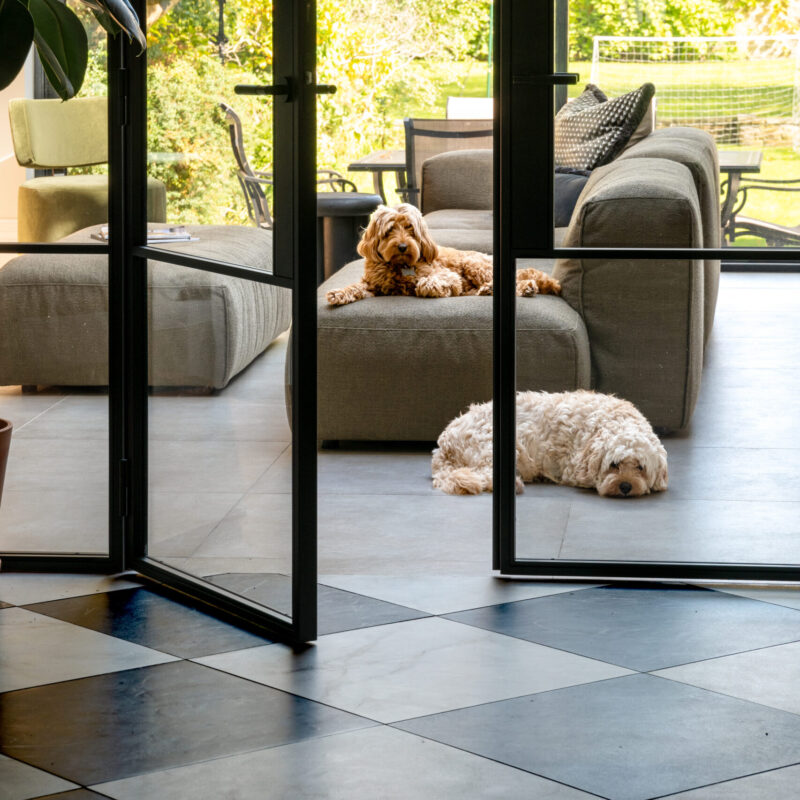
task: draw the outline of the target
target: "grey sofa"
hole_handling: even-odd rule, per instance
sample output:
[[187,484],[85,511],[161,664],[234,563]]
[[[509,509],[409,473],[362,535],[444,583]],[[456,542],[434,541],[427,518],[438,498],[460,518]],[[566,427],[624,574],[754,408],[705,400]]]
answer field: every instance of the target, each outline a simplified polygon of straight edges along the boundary
[[[0,318],[3,322],[3,334],[0,338],[0,385],[108,385],[108,257],[104,255],[38,254],[20,255],[0,269]],[[277,335],[289,328],[292,298],[288,289],[151,260],[148,264],[150,383],[156,386],[188,386],[220,389],[260,354]],[[272,263],[272,232],[239,226],[186,226],[199,241],[164,244],[164,248],[182,250],[213,259],[228,261],[269,271]],[[63,242],[92,242],[90,235],[99,225],[68,236]]]
[[[517,388],[559,391],[590,387],[629,399],[659,428],[679,431],[689,424],[700,387],[704,347],[712,328],[719,276],[719,262],[696,259],[637,261],[623,259],[565,259],[554,263],[520,260],[519,268],[533,265],[551,272],[563,283],[563,297],[519,298],[517,305]],[[323,440],[435,440],[448,421],[472,403],[492,398],[492,300],[485,297],[435,299],[380,297],[337,308],[327,307],[324,293],[359,279],[363,263],[353,261],[325,282],[319,289],[319,438]],[[709,135],[694,129],[676,128],[656,131],[609,164],[594,171],[581,194],[568,227],[556,230],[556,241],[568,246],[645,246],[694,248],[719,245],[718,167],[715,144]],[[442,154],[424,164],[421,206],[436,241],[443,245],[492,252],[491,157],[489,150]]]

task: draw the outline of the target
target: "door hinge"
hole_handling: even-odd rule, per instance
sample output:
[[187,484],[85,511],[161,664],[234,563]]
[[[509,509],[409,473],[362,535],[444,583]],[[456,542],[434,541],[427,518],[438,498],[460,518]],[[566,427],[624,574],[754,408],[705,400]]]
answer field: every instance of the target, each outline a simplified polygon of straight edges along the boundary
[[128,459],[121,459],[119,463],[119,515],[124,518],[130,516],[130,463]]

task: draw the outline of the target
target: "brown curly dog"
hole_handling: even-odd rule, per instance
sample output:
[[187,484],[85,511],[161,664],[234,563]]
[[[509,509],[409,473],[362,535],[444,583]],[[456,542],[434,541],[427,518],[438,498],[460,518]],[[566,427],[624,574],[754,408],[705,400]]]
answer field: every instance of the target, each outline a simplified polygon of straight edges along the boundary
[[[490,256],[474,251],[463,251],[436,245],[419,210],[411,204],[402,204],[395,208],[380,205],[372,216],[357,249],[365,260],[364,276],[357,284],[327,292],[326,299],[330,305],[337,306],[380,295],[399,295],[437,298],[470,295],[492,295],[492,261]],[[517,271],[516,295],[531,296],[537,294],[560,294],[560,284],[544,272],[530,268]]]

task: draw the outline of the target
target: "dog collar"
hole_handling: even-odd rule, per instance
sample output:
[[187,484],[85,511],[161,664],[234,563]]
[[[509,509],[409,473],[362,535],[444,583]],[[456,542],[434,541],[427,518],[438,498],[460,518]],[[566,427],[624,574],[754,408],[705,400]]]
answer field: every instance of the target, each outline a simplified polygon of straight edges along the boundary
[[416,266],[406,266],[401,269],[401,274],[406,277],[416,277]]

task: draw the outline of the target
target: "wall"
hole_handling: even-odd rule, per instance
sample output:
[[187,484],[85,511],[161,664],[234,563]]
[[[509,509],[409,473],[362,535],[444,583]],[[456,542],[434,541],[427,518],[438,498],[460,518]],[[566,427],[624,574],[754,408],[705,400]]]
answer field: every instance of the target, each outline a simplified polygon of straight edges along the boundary
[[17,192],[19,185],[26,180],[26,171],[18,165],[14,157],[8,118],[8,103],[10,99],[26,96],[24,71],[15,80],[10,86],[0,92],[0,225],[2,225],[2,239],[9,240],[7,229],[10,228],[15,239],[16,224],[10,225],[9,220],[16,220],[17,212]]

